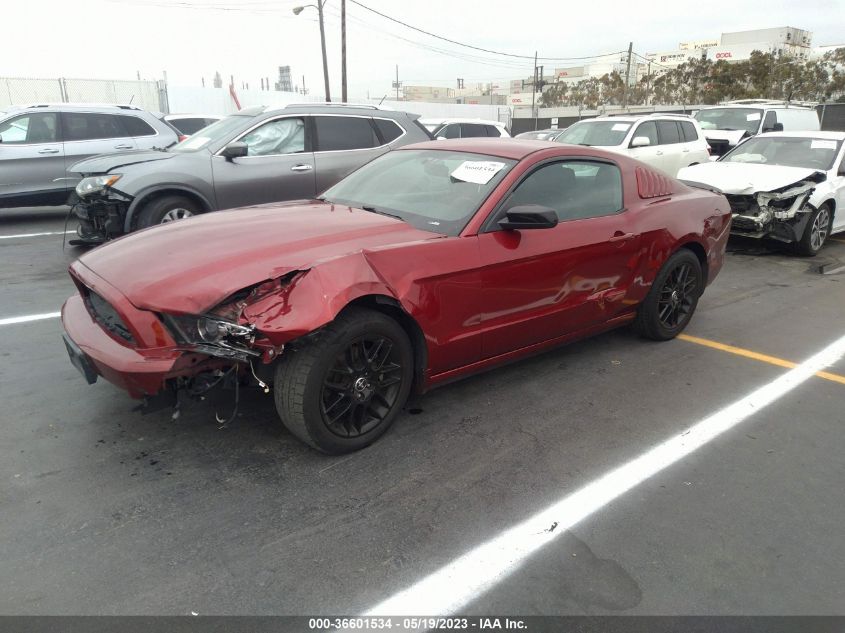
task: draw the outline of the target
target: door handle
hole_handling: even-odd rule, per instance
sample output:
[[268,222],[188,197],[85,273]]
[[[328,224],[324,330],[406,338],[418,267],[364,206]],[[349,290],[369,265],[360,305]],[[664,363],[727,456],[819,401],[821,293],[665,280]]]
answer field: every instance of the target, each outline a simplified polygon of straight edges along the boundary
[[311,171],[313,168],[313,166],[309,164],[299,164],[292,166],[290,170],[294,172],[300,172]]
[[616,231],[612,237],[608,238],[608,242],[614,243],[615,242],[621,242],[629,240],[635,237],[635,234],[631,233],[625,233],[621,231]]
[[689,148],[687,148],[682,150],[684,154],[685,153],[688,153],[690,151]]
[[56,154],[60,152],[60,150],[59,149],[51,148],[45,148],[37,151],[40,154]]
[[122,144],[114,146],[115,149],[133,149],[133,146],[131,145]]

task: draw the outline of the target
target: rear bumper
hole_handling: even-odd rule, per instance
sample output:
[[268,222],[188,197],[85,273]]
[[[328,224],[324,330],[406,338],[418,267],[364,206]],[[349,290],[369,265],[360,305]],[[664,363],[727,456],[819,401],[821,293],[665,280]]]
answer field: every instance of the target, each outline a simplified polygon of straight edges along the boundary
[[[97,375],[126,391],[135,399],[153,395],[162,390],[182,352],[166,348],[142,352],[121,344],[106,332],[90,315],[81,296],[75,295],[67,300],[62,309],[62,321],[67,337],[83,356],[75,362],[72,345],[67,345],[73,364],[82,372],[89,384],[95,381]],[[89,364],[93,374],[86,373],[85,364]]]

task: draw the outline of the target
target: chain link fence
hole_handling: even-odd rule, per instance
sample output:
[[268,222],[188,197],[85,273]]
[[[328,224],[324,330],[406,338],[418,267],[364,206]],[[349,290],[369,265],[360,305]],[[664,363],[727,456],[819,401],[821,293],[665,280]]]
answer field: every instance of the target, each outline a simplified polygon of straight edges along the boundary
[[146,110],[154,111],[169,112],[166,84],[162,81],[110,80],[64,78],[52,79],[0,77],[0,109],[13,105],[25,105],[39,103],[86,103],[131,104]]

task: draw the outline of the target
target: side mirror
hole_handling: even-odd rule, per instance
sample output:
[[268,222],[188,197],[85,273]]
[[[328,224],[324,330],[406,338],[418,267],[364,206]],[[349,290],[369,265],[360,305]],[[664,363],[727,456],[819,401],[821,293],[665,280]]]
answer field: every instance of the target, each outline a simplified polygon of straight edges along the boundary
[[235,158],[244,157],[248,155],[248,147],[246,143],[242,142],[232,142],[225,146],[222,151],[221,154],[228,162]]
[[506,212],[506,217],[502,219],[498,222],[499,227],[505,230],[518,230],[554,228],[558,223],[557,213],[552,209],[538,205],[521,205],[510,208]]
[[631,142],[630,147],[634,148],[639,147],[643,147],[651,145],[650,139],[645,136],[638,136],[633,138]]

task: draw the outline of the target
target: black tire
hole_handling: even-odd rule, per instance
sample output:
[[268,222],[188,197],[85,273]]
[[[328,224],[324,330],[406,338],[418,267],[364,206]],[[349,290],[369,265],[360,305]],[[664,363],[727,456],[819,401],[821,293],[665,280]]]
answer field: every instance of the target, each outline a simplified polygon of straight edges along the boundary
[[808,221],[803,234],[800,240],[794,244],[795,251],[800,255],[810,257],[814,256],[820,251],[830,234],[831,230],[833,215],[830,205],[826,203],[819,206],[811,215]]
[[[139,212],[136,228],[140,229],[199,214],[202,210],[193,200],[185,196],[177,195],[165,195],[154,199],[143,206]],[[170,216],[181,215],[178,219]]]
[[381,313],[363,308],[349,308],[341,313],[334,321],[299,343],[285,349],[275,371],[274,394],[277,411],[284,425],[297,437],[315,449],[328,454],[343,454],[364,448],[385,433],[401,410],[409,395],[413,379],[413,349],[406,333],[396,321]]
[[697,256],[690,250],[683,248],[673,254],[660,269],[646,297],[639,307],[633,328],[642,336],[654,340],[669,340],[681,333],[691,319],[704,288],[703,272]]

